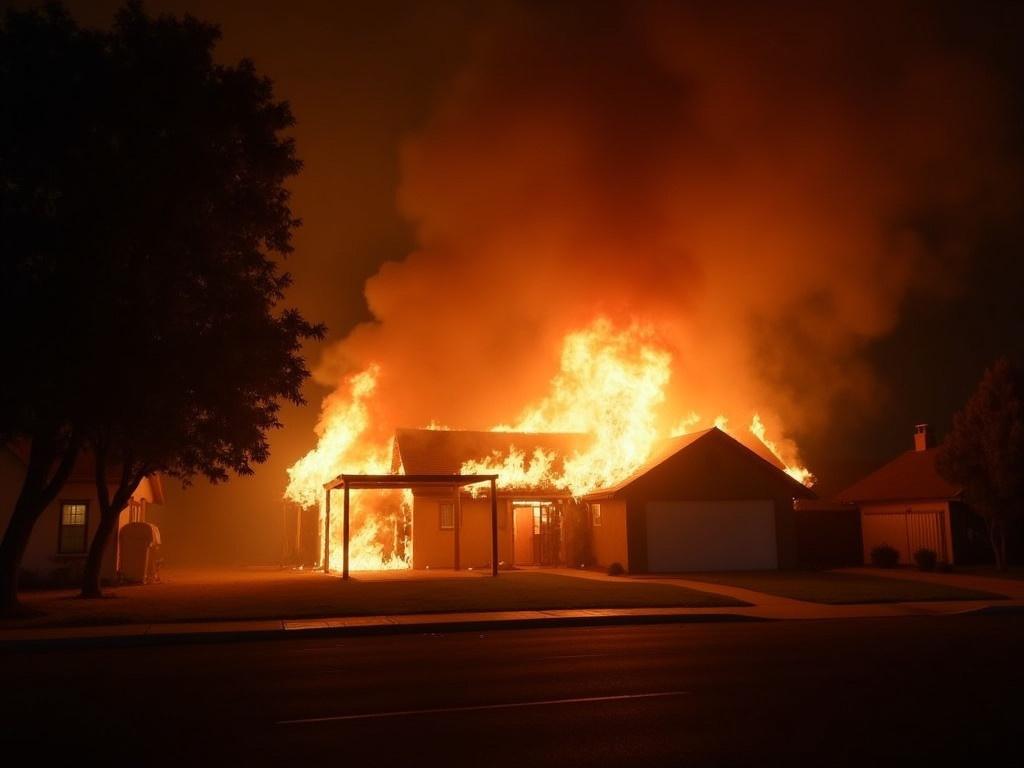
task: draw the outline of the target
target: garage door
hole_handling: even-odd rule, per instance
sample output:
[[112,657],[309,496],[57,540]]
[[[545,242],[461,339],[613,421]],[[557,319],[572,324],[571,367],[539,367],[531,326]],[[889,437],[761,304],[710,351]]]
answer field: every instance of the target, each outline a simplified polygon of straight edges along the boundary
[[646,507],[648,570],[654,572],[777,569],[777,557],[773,501],[683,502],[649,502]]

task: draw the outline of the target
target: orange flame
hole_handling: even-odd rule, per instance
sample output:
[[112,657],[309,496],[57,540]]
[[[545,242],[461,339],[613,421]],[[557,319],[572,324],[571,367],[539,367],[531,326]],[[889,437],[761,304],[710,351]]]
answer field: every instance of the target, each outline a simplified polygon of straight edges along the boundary
[[568,334],[563,345],[560,371],[552,380],[550,394],[536,405],[526,409],[514,425],[500,425],[494,431],[587,433],[594,436],[591,449],[565,458],[563,471],[554,475],[555,456],[538,450],[528,464],[521,452],[511,451],[506,458],[489,457],[463,463],[463,473],[497,473],[499,486],[521,488],[545,486],[569,490],[575,497],[612,484],[634,472],[647,459],[658,436],[657,409],[665,399],[664,390],[670,376],[671,355],[655,345],[651,329],[635,324],[623,331],[616,331],[609,320],[600,317],[591,327]]
[[[636,323],[619,330],[606,318],[599,318],[588,327],[569,333],[564,339],[559,371],[552,379],[548,396],[525,409],[514,423],[495,426],[493,431],[581,433],[592,436],[589,448],[564,457],[539,449],[529,456],[511,447],[507,453],[468,460],[460,466],[463,473],[497,473],[499,487],[520,489],[555,488],[578,496],[616,484],[643,466],[661,437],[688,432],[704,423],[698,412],[688,411],[671,433],[660,430],[673,356],[658,344],[653,328]],[[368,438],[371,403],[381,371],[375,364],[355,375],[325,401],[318,429],[319,445],[290,468],[286,497],[306,506],[322,503],[323,483],[343,472],[377,474],[390,472],[392,456],[391,442],[376,444]],[[409,535],[413,493],[407,491],[354,491],[351,497],[350,567],[354,570],[409,568],[413,546]],[[748,430],[778,458],[788,474],[809,487],[815,479],[798,461],[796,447],[791,440],[772,441],[759,414],[755,412]],[[331,525],[331,565],[340,564],[340,526]],[[711,424],[728,432],[728,417],[719,414]],[[447,429],[433,420],[428,428]]]
[[[365,437],[370,421],[368,402],[375,392],[380,372],[379,366],[372,365],[365,370],[348,378],[346,387],[338,390],[325,400],[320,421],[317,427],[318,446],[288,469],[290,479],[284,496],[304,506],[319,505],[321,531],[324,524],[324,483],[343,473],[383,474],[391,470],[391,444],[375,445]],[[412,494],[410,490],[352,491],[350,498],[350,570],[391,570],[411,567],[411,541],[408,522],[411,518]],[[339,516],[334,514],[330,531],[330,561],[340,568],[343,544],[341,526],[335,524]]]

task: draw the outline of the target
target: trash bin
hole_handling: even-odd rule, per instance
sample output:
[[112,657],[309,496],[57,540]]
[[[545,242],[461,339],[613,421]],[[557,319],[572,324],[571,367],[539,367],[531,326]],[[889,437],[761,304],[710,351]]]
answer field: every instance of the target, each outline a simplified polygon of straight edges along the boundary
[[120,534],[120,573],[123,580],[136,583],[151,583],[158,579],[160,539],[159,529],[154,525],[144,522],[131,522],[122,527]]

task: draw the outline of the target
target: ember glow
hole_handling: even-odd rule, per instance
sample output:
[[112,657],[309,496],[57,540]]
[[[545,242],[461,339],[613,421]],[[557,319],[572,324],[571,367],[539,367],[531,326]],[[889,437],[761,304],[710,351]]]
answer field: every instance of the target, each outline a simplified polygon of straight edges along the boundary
[[[492,427],[495,432],[568,432],[592,435],[589,449],[562,457],[540,450],[528,456],[512,448],[504,454],[467,460],[460,468],[463,473],[497,473],[499,487],[522,489],[554,488],[568,491],[575,497],[614,485],[641,467],[661,440],[680,431],[666,429],[661,425],[672,423],[692,429],[727,425],[723,414],[705,425],[694,410],[681,417],[670,415],[665,393],[672,374],[672,355],[658,341],[654,328],[636,322],[618,329],[607,317],[600,317],[587,327],[568,333],[563,342],[559,370],[551,380],[548,394],[524,409],[516,421]],[[386,473],[392,470],[391,444],[370,439],[372,402],[381,370],[376,364],[349,378],[346,385],[325,401],[317,447],[291,468],[286,497],[305,506],[322,503],[324,482],[342,473]],[[410,567],[412,546],[407,533],[412,504],[411,491],[352,491],[351,570],[372,570]],[[810,486],[814,476],[799,464],[792,441],[769,441],[761,417],[755,413],[749,430],[785,464],[788,474]],[[341,563],[340,527],[332,517],[331,563]],[[431,421],[428,428],[444,428]]]

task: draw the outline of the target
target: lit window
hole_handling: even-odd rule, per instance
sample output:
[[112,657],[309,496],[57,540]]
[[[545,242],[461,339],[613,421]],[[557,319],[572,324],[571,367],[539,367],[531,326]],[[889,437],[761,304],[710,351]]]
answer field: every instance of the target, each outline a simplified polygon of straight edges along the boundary
[[439,509],[440,529],[454,529],[454,504],[449,502],[441,502],[439,505]]
[[88,509],[87,504],[83,502],[62,503],[59,533],[58,554],[82,554],[86,552],[87,513]]
[[599,527],[601,524],[601,505],[596,503],[591,504],[592,520],[592,525],[595,527]]

